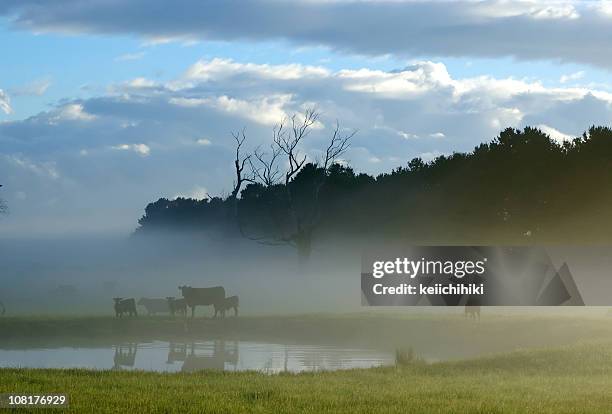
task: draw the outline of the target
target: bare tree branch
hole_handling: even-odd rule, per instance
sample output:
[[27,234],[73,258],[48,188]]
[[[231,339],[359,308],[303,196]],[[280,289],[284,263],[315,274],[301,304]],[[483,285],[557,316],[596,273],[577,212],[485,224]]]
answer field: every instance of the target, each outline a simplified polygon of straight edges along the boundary
[[243,183],[247,182],[251,183],[255,183],[255,178],[252,171],[248,176],[243,174],[246,162],[250,162],[251,154],[244,157],[241,156],[240,151],[243,144],[246,139],[245,128],[240,132],[236,133],[232,132],[232,135],[236,142],[236,147],[235,158],[234,162],[235,166],[236,178],[234,182],[234,187],[230,197],[236,200],[239,193]]
[[277,159],[282,150],[273,144],[271,146],[271,154],[269,160],[267,152],[260,152],[260,147],[255,148],[253,155],[257,161],[258,166],[255,165],[252,158],[249,159],[250,166],[254,177],[262,182],[265,186],[271,186],[276,183],[280,174],[280,170],[276,164]]
[[346,135],[340,135],[340,125],[337,119],[336,121],[336,126],[333,133],[329,144],[326,150],[325,156],[323,164],[323,168],[326,170],[343,154],[344,154],[350,145],[350,141],[357,132],[356,130],[352,130],[351,132]]
[[274,142],[287,157],[289,165],[288,169],[285,174],[285,184],[288,185],[291,179],[303,166],[307,159],[306,155],[301,156],[297,148],[300,143],[310,132],[311,128],[317,121],[320,114],[313,109],[307,109],[304,114],[301,123],[296,113],[290,117],[291,127],[289,131],[284,130],[284,125],[285,121],[282,121],[276,129],[275,127]]

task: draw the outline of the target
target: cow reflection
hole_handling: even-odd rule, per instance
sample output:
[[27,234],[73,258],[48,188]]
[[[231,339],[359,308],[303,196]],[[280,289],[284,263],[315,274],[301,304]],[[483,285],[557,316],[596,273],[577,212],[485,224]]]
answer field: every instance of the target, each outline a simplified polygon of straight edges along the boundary
[[167,360],[167,364],[172,364],[178,361],[185,361],[187,354],[187,344],[183,343],[179,344],[174,343],[170,343],[169,348]]
[[226,362],[236,368],[239,356],[237,343],[235,340],[231,345],[222,340],[213,341],[212,349],[200,347],[196,350],[196,343],[192,343],[188,346],[187,344],[180,344],[170,343],[169,348],[167,363],[173,363],[179,361],[183,361],[181,372],[192,372],[204,370],[224,370]]
[[115,345],[114,362],[113,370],[120,370],[126,368],[130,368],[134,367],[137,348],[137,343],[129,343],[127,344]]

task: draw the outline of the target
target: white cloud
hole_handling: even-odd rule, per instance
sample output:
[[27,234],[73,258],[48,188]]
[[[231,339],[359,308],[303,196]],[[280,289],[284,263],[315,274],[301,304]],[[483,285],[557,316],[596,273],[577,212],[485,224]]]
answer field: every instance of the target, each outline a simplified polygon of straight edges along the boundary
[[1,110],[6,114],[11,114],[12,112],[12,108],[11,108],[9,96],[1,89],[0,90],[0,110]]
[[284,108],[292,102],[292,96],[287,94],[263,97],[251,100],[244,100],[230,97],[223,95],[211,98],[186,98],[182,97],[178,98],[174,97],[168,101],[172,104],[185,107],[197,107],[202,106],[211,108],[241,117],[263,125],[274,125],[287,116]]
[[46,78],[35,80],[25,85],[15,88],[11,90],[12,94],[16,96],[41,96],[45,94],[47,90],[51,85],[51,79]]
[[212,143],[209,139],[205,138],[201,138],[196,140],[196,144],[199,145],[204,146],[208,146],[212,144]]
[[418,136],[414,134],[409,133],[404,131],[396,131],[396,133],[405,139],[414,139],[418,138]]
[[128,53],[117,56],[114,60],[119,62],[124,61],[129,61],[140,60],[147,54],[143,51],[139,52],[133,53]]
[[601,0],[597,2],[595,2],[595,9],[599,11],[602,15],[607,16],[612,16],[612,1],[608,0]]
[[32,160],[21,155],[14,154],[12,155],[4,155],[5,159],[20,168],[29,172],[34,173],[42,177],[49,178],[54,180],[58,179],[60,175],[58,171],[54,162],[43,162],[39,163],[32,161]]
[[425,162],[429,162],[445,154],[439,151],[429,151],[431,152],[426,152],[418,154],[418,157],[422,159]]
[[261,78],[281,80],[289,80],[302,79],[312,77],[318,78],[327,76],[330,72],[326,69],[319,66],[306,66],[298,64],[271,65],[265,64],[243,63],[235,62],[229,59],[215,58],[209,61],[201,60],[189,67],[185,73],[184,77],[189,80],[198,80],[202,81],[219,80],[239,74],[248,75],[254,75]]
[[548,5],[543,7],[539,5],[540,6],[531,10],[530,16],[536,19],[550,19],[555,20],[572,19],[577,19],[581,16],[578,11],[574,5],[567,2],[564,4],[556,4]]
[[142,156],[148,156],[150,153],[150,148],[148,145],[141,143],[137,144],[121,144],[114,146],[110,147],[115,150],[126,151],[132,151]]
[[565,141],[570,141],[577,137],[567,134],[563,133],[558,130],[545,124],[541,124],[536,126],[538,128],[543,132],[547,134],[554,140],[561,143]]
[[499,0],[491,0],[480,4],[474,10],[475,14],[481,17],[488,18],[506,18],[526,16],[536,19],[575,19],[581,17],[573,1],[563,1],[555,0],[551,1],[533,0],[518,0],[513,1]]
[[200,186],[196,186],[190,191],[184,194],[176,194],[173,198],[173,199],[182,198],[189,198],[197,200],[201,200],[209,198],[209,194],[207,189],[204,187]]
[[148,88],[155,87],[156,85],[155,81],[143,77],[140,77],[133,79],[125,83],[126,86],[133,88]]
[[56,110],[50,118],[50,123],[56,123],[60,121],[91,121],[97,117],[85,111],[83,105],[79,103],[71,103],[62,106]]
[[561,76],[559,81],[563,84],[571,81],[575,81],[581,79],[585,76],[585,72],[583,71],[579,71],[570,74],[564,75]]

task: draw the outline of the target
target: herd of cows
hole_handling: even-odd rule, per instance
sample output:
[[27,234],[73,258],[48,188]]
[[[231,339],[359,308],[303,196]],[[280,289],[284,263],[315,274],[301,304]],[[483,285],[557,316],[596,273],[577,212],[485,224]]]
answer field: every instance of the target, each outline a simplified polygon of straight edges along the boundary
[[116,317],[120,318],[124,315],[131,316],[137,316],[137,305],[144,307],[148,315],[154,315],[158,313],[168,313],[174,316],[178,314],[183,316],[187,316],[187,308],[191,308],[191,317],[194,318],[196,306],[213,306],[215,319],[218,315],[225,317],[226,311],[233,309],[235,316],[238,316],[239,298],[236,296],[225,297],[225,289],[221,286],[205,288],[195,288],[188,286],[178,286],[183,298],[168,297],[164,298],[142,298],[137,301],[133,298],[113,298],[114,302],[114,308]]

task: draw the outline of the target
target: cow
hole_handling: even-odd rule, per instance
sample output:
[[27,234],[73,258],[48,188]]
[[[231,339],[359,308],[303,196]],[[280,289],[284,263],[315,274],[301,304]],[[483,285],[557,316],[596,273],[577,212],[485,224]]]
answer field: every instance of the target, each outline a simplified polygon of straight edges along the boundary
[[168,297],[166,298],[168,305],[169,309],[172,316],[175,316],[176,312],[184,316],[186,316],[186,303],[184,298],[178,299],[177,299],[173,297]]
[[230,296],[232,297],[227,297],[219,304],[214,304],[215,316],[216,318],[218,311],[222,315],[220,316],[225,317],[225,312],[233,308],[236,316],[238,316],[239,298],[238,296]]
[[468,318],[476,320],[476,319],[480,320],[480,314],[481,306],[466,305],[465,308],[465,317]]
[[114,302],[114,309],[117,317],[122,317],[125,312],[130,316],[137,316],[136,305],[135,299],[133,298],[123,299],[125,298],[113,298]]
[[178,288],[181,292],[187,306],[191,308],[192,318],[194,317],[195,311],[195,307],[199,305],[206,306],[220,304],[225,300],[225,289],[221,286],[206,288],[195,288],[188,286],[179,286]]
[[170,311],[169,305],[167,299],[159,298],[140,298],[136,305],[143,306],[146,310],[148,316],[154,315],[158,313],[169,313]]
[[478,296],[473,295],[469,296],[465,305],[465,318],[470,318],[474,320],[480,320],[481,305],[482,303],[481,299]]
[[3,316],[5,314],[6,310],[4,305],[1,301],[0,304],[0,316]]

